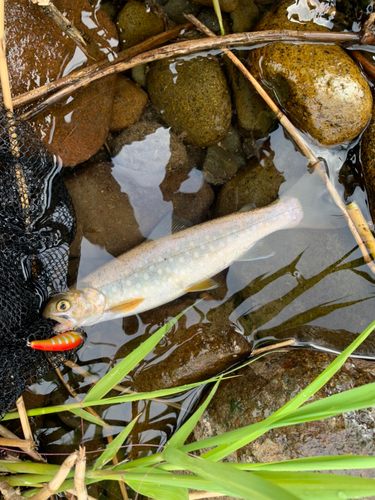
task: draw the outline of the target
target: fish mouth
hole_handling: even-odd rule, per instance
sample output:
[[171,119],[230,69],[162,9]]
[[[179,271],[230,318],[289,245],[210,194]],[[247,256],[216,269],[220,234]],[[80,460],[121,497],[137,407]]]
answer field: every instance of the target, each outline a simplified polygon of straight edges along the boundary
[[72,323],[70,319],[59,316],[56,316],[52,314],[48,315],[48,319],[51,319],[57,323],[53,326],[53,331],[57,333],[63,333],[69,331],[78,329]]

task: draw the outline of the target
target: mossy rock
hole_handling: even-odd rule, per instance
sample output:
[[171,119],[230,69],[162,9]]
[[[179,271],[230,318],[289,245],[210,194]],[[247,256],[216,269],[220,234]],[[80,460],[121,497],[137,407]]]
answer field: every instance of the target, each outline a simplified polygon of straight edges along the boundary
[[[250,51],[249,58],[252,74],[268,89],[272,89],[276,101],[281,103],[292,122],[300,129],[306,132],[323,145],[330,146],[352,140],[364,129],[371,115],[372,99],[370,89],[357,66],[341,47],[334,45],[295,43],[275,43]],[[255,28],[256,30],[283,29],[321,31],[330,31],[314,22],[294,22],[288,19],[288,7],[291,2],[286,2],[269,11]]]
[[161,114],[163,119],[177,134],[181,134],[187,142],[196,146],[206,147],[218,143],[225,135],[230,125],[231,119],[231,105],[230,96],[226,80],[220,65],[217,59],[209,56],[186,60],[173,58],[152,63],[148,77],[148,87],[149,97]]

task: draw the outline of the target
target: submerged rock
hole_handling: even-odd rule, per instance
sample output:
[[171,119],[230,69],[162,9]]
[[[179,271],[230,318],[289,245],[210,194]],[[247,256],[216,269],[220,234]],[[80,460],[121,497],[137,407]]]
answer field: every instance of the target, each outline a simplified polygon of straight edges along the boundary
[[117,17],[117,26],[122,50],[129,48],[145,40],[150,37],[158,34],[164,31],[164,22],[160,17],[156,15],[150,7],[144,3],[133,0],[129,0],[121,10]]
[[260,15],[259,10],[253,0],[239,0],[238,5],[235,10],[230,13],[230,17],[232,21],[232,32],[235,33],[248,32],[252,30],[256,24],[259,19]]
[[[117,33],[115,27],[103,10],[96,11],[87,0],[56,0],[55,5],[84,35],[88,41],[87,48],[92,59],[88,59],[70,38],[63,34],[38,6],[27,0],[14,0],[6,2],[7,36],[7,58],[13,95],[18,95],[55,80],[60,76],[69,74],[72,70],[89,64],[104,57],[114,58],[113,51],[117,45]],[[67,99],[50,108],[29,122],[51,152],[61,157],[63,164],[73,166],[91,157],[102,145],[108,132],[113,101],[115,77],[111,76],[80,90]]]
[[[206,438],[261,421],[277,410],[305,387],[325,369],[336,357],[330,354],[294,349],[283,353],[271,353],[238,372],[239,377],[226,380],[222,382],[214,398],[200,420],[194,431],[195,440]],[[375,408],[369,408],[342,414],[326,419],[271,430],[253,442],[229,456],[229,461],[255,463],[272,462],[306,457],[314,455],[375,455],[374,432]],[[363,360],[349,359],[339,371],[311,400],[318,400],[369,383],[374,383],[373,363]],[[349,471],[350,475],[357,474],[363,477],[375,477],[374,470]]]
[[113,108],[111,124],[110,125],[110,131],[120,131],[132,124],[136,122],[140,119],[148,101],[148,96],[146,92],[130,79],[122,75],[118,75],[116,84]]
[[361,158],[362,168],[366,186],[371,216],[373,221],[375,221],[375,106],[374,106],[371,120],[368,127],[363,135],[361,149]]
[[[339,144],[353,139],[364,129],[371,115],[372,99],[370,90],[358,67],[342,48],[336,45],[293,43],[273,43],[251,51],[249,57],[252,73],[267,89],[271,89],[277,102],[281,103],[293,123],[325,146]],[[256,30],[284,29],[301,30],[329,31],[325,28],[312,22],[294,22],[288,19],[288,6],[290,2],[284,2],[268,12],[256,27]]]
[[223,186],[219,193],[215,211],[215,215],[218,217],[230,214],[239,210],[245,205],[250,204],[254,204],[254,208],[259,208],[269,204],[277,199],[280,186],[285,180],[282,174],[278,171],[274,165],[271,157],[260,162],[256,159],[252,160],[244,167],[239,171],[237,175]]
[[[224,12],[231,12],[235,10],[237,8],[238,4],[238,0],[219,0],[220,9]],[[207,6],[213,7],[213,1],[211,0],[194,0],[196,3]]]
[[219,62],[215,57],[207,56],[187,60],[179,59],[171,59],[154,62],[150,67],[148,78],[148,90],[151,101],[160,112],[163,119],[177,134],[181,134],[187,142],[197,146],[206,147],[217,143],[224,137],[230,125],[231,117],[231,104],[229,90]]

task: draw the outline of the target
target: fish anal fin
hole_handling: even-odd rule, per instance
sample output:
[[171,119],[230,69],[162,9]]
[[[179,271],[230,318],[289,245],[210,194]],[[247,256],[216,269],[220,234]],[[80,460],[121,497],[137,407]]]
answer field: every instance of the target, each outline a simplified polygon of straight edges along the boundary
[[193,285],[185,290],[185,292],[196,292],[213,289],[218,287],[219,285],[217,282],[210,278],[208,278]]
[[253,245],[250,249],[243,253],[236,261],[248,261],[264,259],[271,257],[275,255],[275,251],[271,248],[268,243],[262,240]]
[[137,298],[135,299],[131,299],[117,305],[109,309],[109,311],[117,313],[122,313],[126,314],[130,312],[136,308],[144,299],[142,298]]

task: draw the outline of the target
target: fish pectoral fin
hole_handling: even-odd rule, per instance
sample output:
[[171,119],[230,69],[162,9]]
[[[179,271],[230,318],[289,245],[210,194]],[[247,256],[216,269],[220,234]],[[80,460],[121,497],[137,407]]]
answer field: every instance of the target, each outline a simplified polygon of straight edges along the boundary
[[270,248],[269,244],[262,240],[255,244],[238,258],[237,257],[236,261],[248,261],[264,259],[271,257],[275,255],[275,251],[271,248]]
[[117,313],[123,313],[125,314],[135,309],[144,299],[145,298],[137,298],[135,299],[131,299],[117,305],[109,309],[109,311]]
[[210,278],[209,278],[197,283],[186,289],[185,288],[185,292],[195,292],[213,289],[218,287],[219,285],[216,281]]
[[147,240],[154,240],[159,239],[165,236],[177,233],[194,225],[189,221],[179,216],[174,212],[168,212],[161,220],[149,235]]

